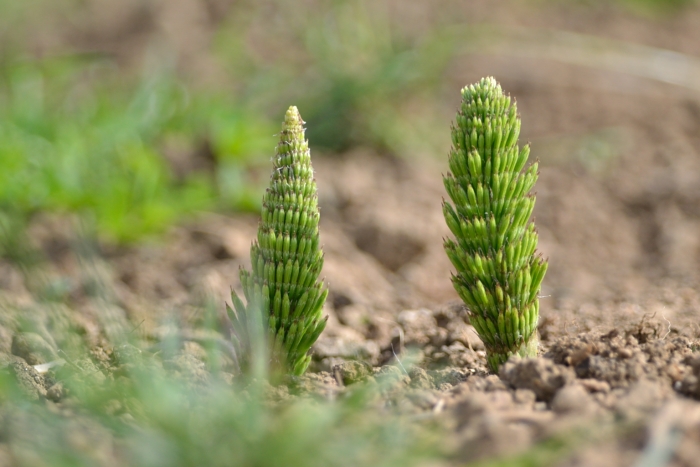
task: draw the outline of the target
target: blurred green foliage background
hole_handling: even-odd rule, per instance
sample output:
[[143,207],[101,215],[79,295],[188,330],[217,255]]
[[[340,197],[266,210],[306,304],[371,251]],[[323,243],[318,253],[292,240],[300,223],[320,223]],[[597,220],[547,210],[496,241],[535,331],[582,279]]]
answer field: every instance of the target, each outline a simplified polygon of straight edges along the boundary
[[[436,11],[416,24],[396,19],[395,11],[405,7],[384,2],[326,0],[317,2],[211,2],[216,19],[206,48],[194,51],[217,65],[214,79],[197,67],[197,60],[183,60],[172,47],[159,45],[157,36],[150,37],[151,45],[114,54],[90,43],[97,33],[81,23],[93,17],[84,12],[108,8],[110,1],[35,0],[30,2],[0,0],[0,210],[20,220],[40,211],[77,212],[105,240],[128,243],[163,231],[169,224],[200,210],[256,210],[283,109],[295,103],[307,121],[312,150],[338,154],[360,145],[406,157],[444,152],[444,121],[451,111],[452,91],[444,89],[443,74],[463,42],[445,31],[461,21],[459,15],[436,4]],[[666,14],[691,0],[620,0],[620,4],[648,14]],[[147,12],[148,2],[130,2],[126,7]],[[138,29],[141,15],[130,19]],[[186,43],[189,31],[179,30]],[[599,2],[580,0],[583,5]]]

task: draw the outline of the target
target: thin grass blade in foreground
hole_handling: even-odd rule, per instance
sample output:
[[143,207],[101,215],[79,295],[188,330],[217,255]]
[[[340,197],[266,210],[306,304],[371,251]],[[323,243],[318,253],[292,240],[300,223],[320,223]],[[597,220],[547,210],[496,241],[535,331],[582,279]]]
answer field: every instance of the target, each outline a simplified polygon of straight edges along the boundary
[[[297,108],[292,106],[287,111],[275,157],[269,188],[263,198],[262,216],[257,238],[251,248],[252,273],[242,268],[240,278],[247,305],[233,291],[232,298],[234,308],[226,307],[233,326],[238,353],[242,356],[244,366],[250,365],[257,355],[270,351],[272,363],[286,366],[287,371],[296,375],[302,375],[311,361],[308,351],[325,327],[327,318],[322,317],[322,308],[329,291],[318,278],[323,265],[323,253],[319,245],[317,189],[313,174],[308,143],[304,138],[303,122]],[[261,340],[266,342],[261,349]]]
[[538,238],[534,223],[529,222],[536,198],[529,193],[538,177],[538,163],[533,163],[523,172],[529,153],[529,146],[517,147],[520,123],[515,102],[505,95],[494,78],[488,77],[462,90],[462,102],[452,134],[453,147],[449,156],[450,171],[444,178],[444,185],[452,203],[443,202],[444,217],[456,240],[446,239],[443,246],[457,272],[451,277],[454,287],[471,312],[471,322],[485,345],[489,367],[494,371],[512,355],[537,356],[538,338],[536,329],[539,309],[538,292],[547,268],[547,262],[535,254]]

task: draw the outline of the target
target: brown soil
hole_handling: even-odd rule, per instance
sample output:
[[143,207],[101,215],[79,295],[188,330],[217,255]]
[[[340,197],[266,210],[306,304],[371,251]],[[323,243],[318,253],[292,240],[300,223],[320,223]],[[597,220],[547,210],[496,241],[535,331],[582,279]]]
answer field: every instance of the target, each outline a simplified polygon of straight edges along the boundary
[[[542,290],[540,327],[542,351],[538,359],[509,362],[497,376],[487,374],[484,351],[449,281],[450,265],[442,249],[442,237],[448,234],[440,209],[445,156],[409,161],[358,149],[341,157],[314,158],[322,210],[321,234],[326,257],[323,274],[332,290],[326,305],[330,323],[315,347],[310,385],[333,394],[359,381],[394,372],[397,391],[386,391],[385,403],[404,411],[432,416],[452,430],[455,462],[521,453],[540,441],[558,442],[564,453],[557,465],[623,466],[660,454],[672,466],[695,466],[700,458],[700,290],[700,95],[689,90],[623,73],[514,56],[473,54],[456,61],[446,77],[456,107],[459,87],[484,75],[494,75],[517,100],[523,120],[523,136],[541,162],[535,218],[540,234],[540,249],[551,262]],[[96,356],[115,354],[109,338],[127,330],[152,343],[179,329],[187,335],[184,360],[170,363],[193,378],[203,378],[198,341],[212,336],[198,329],[203,319],[202,305],[212,302],[220,309],[241,265],[248,266],[248,250],[258,222],[255,216],[207,215],[188,225],[171,229],[165,242],[129,248],[76,246],[74,223],[47,215],[34,220],[29,238],[50,260],[27,275],[10,263],[0,263],[0,285],[6,313],[0,314],[0,363],[11,368],[32,397],[61,401],[62,391],[50,377],[38,375],[31,366],[54,359],[69,329],[79,329]],[[700,7],[657,21],[611,9],[531,8],[515,2],[465,2],[463,16],[498,25],[567,29],[700,55]],[[88,42],[109,51],[116,37],[133,54],[159,21],[132,28],[127,13],[101,18],[115,27],[105,31],[95,22],[83,32],[60,35],[68,42],[100,37]],[[37,302],[38,292],[64,285],[71,308]],[[31,320],[32,333],[19,333],[25,319]],[[210,9],[225,8],[225,2],[204,2]],[[202,20],[197,27],[204,31],[216,22]],[[185,48],[183,62],[199,54]],[[198,2],[179,2],[198,11]],[[205,33],[194,35],[206,45]]]

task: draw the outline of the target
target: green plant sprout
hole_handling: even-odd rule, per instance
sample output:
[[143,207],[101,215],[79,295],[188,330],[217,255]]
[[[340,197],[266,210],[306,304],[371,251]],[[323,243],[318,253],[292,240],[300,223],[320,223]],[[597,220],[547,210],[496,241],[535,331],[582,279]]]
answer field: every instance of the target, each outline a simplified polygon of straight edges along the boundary
[[512,355],[532,357],[537,355],[538,341],[537,326],[539,311],[538,291],[547,269],[547,261],[535,253],[538,237],[534,223],[529,221],[535,202],[535,196],[529,193],[538,178],[538,163],[534,162],[522,173],[530,152],[528,144],[521,149],[518,145],[520,122],[516,105],[503,91],[494,78],[489,77],[462,89],[462,103],[451,132],[453,146],[449,155],[449,172],[443,179],[446,190],[453,204],[443,201],[443,210],[447,225],[456,238],[444,240],[444,248],[456,271],[452,276],[453,285],[470,312],[471,323],[484,343],[489,367],[493,372]]
[[275,156],[269,187],[263,197],[262,216],[257,236],[251,247],[252,272],[241,268],[240,278],[247,305],[243,303],[236,293],[232,292],[233,309],[227,305],[227,311],[233,327],[235,348],[243,364],[250,365],[261,339],[267,339],[266,351],[270,350],[272,363],[286,366],[287,371],[295,375],[302,375],[312,359],[308,352],[325,327],[328,317],[322,317],[322,308],[329,291],[318,278],[323,265],[323,253],[319,245],[319,212],[317,198],[317,188],[313,175],[308,144],[304,137],[303,121],[296,107],[292,106],[287,110]]

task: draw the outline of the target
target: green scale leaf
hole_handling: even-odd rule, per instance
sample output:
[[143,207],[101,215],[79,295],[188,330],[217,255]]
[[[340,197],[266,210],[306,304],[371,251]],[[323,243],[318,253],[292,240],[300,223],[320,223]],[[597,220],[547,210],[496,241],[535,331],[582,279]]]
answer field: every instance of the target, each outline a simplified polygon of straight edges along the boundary
[[535,253],[538,237],[534,224],[530,220],[536,198],[529,193],[538,178],[538,162],[525,168],[530,150],[528,145],[519,148],[517,143],[521,125],[515,102],[505,94],[494,78],[489,77],[462,89],[462,103],[452,127],[452,148],[449,154],[449,171],[443,179],[446,191],[452,203],[443,202],[443,211],[446,222],[455,239],[444,240],[444,248],[456,271],[452,278],[453,285],[471,313],[471,321],[486,347],[489,366],[494,371],[512,355],[536,356],[538,341],[536,329],[539,311],[538,293],[547,268],[547,262]]
[[[266,344],[271,353],[273,363],[284,365],[289,374],[302,375],[312,359],[307,353],[325,327],[327,319],[321,312],[329,291],[318,278],[323,265],[323,253],[319,245],[319,213],[316,183],[313,176],[308,143],[304,137],[303,122],[296,107],[291,106],[287,111],[277,147],[269,186],[263,197],[261,217],[256,241],[251,246],[252,273],[241,268],[240,278],[247,305],[232,291],[233,308],[226,307],[233,326],[236,350],[244,363],[254,347],[253,339],[267,339]],[[266,328],[268,333],[255,336],[251,321],[262,321],[261,329]]]

